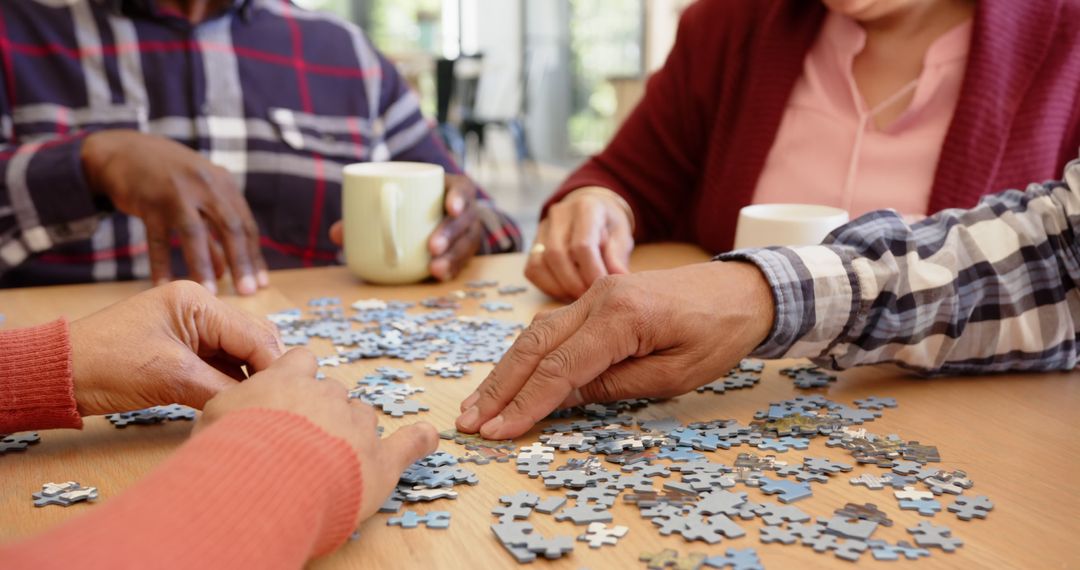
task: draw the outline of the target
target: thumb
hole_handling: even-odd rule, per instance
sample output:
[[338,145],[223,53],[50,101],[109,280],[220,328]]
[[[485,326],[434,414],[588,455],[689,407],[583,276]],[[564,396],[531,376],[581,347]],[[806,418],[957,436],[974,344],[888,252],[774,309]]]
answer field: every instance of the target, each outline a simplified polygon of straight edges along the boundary
[[601,243],[602,254],[606,268],[610,274],[624,274],[629,273],[629,258],[634,246],[634,240],[632,234],[627,226],[620,225],[611,231],[610,237]]
[[265,369],[283,353],[283,347],[275,327],[268,322],[218,300],[214,299],[205,305],[208,317],[205,321],[205,327],[199,327],[200,344],[212,349],[220,349],[233,358],[251,365],[256,371]]
[[314,354],[305,348],[294,348],[270,364],[266,371],[272,371],[281,374],[313,378],[317,372],[318,366],[317,360]]
[[394,469],[395,477],[403,472],[416,461],[434,452],[438,444],[438,436],[434,427],[426,422],[420,422],[399,429],[383,441],[383,451],[386,455],[385,464]]
[[664,381],[672,372],[686,369],[686,363],[673,356],[662,355],[628,359],[617,363],[592,381],[570,395],[564,403],[564,407],[569,407],[628,399],[647,397],[670,397],[678,394],[677,389]]

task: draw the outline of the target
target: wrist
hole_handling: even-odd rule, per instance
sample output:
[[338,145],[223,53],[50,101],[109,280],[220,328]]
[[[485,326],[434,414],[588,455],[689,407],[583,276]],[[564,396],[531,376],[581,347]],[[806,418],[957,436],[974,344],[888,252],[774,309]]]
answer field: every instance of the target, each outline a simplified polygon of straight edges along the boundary
[[728,307],[739,306],[743,312],[741,319],[746,327],[742,332],[746,339],[751,340],[750,348],[758,347],[768,339],[775,325],[777,309],[772,287],[766,276],[758,266],[753,263],[744,261],[726,261],[710,263],[722,275],[719,290],[733,290],[732,283],[739,296],[737,303],[732,303],[730,298],[721,301]]
[[567,202],[574,200],[588,197],[597,198],[604,201],[610,205],[615,209],[623,213],[632,233],[636,225],[634,214],[630,205],[622,196],[610,189],[598,186],[588,186],[573,190],[564,197],[562,201]]
[[118,147],[125,139],[133,134],[139,134],[135,131],[118,129],[116,130],[106,130],[93,132],[86,136],[82,144],[80,152],[80,158],[86,180],[92,194],[105,194],[107,186],[103,181],[105,168],[117,151]]

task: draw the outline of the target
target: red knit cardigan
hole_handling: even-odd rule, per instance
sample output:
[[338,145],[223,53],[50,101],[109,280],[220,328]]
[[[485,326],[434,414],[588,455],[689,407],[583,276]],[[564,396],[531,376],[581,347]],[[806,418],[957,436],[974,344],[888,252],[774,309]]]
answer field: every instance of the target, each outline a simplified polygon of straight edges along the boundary
[[[739,208],[750,203],[792,91],[827,13],[821,2],[810,0],[700,0],[684,12],[675,44],[664,67],[649,80],[645,96],[606,149],[572,174],[545,206],[544,210],[574,189],[594,185],[608,188],[625,197],[635,212],[637,241],[677,240],[696,243],[715,253],[731,248]],[[972,207],[982,195],[1059,177],[1066,162],[1077,156],[1080,145],[1080,0],[979,0],[975,13],[972,40],[960,98],[938,160],[928,213],[951,207]],[[814,176],[811,165],[805,175]]]

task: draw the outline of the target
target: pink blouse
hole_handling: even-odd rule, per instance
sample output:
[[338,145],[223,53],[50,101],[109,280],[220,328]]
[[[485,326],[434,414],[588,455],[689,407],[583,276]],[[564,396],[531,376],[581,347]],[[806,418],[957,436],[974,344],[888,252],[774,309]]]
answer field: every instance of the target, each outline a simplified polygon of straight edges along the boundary
[[797,81],[755,191],[753,203],[809,203],[833,206],[847,210],[852,217],[877,209],[892,208],[905,215],[921,215],[926,212],[939,155],[960,94],[972,30],[971,20],[953,28],[935,41],[928,49],[910,106],[886,129],[878,129],[852,75],[853,60],[865,45],[866,33],[853,19],[830,12],[816,42],[807,55],[802,76]]

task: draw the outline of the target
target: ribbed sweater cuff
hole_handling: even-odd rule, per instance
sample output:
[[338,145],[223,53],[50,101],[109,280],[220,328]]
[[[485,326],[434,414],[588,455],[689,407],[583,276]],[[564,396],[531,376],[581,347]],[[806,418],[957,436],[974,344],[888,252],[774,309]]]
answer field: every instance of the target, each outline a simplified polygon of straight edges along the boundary
[[62,319],[45,324],[28,328],[0,331],[0,433],[39,429],[66,428],[82,428],[82,421],[77,410],[72,376],[71,345],[67,320]]

